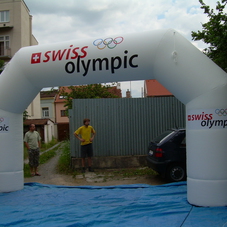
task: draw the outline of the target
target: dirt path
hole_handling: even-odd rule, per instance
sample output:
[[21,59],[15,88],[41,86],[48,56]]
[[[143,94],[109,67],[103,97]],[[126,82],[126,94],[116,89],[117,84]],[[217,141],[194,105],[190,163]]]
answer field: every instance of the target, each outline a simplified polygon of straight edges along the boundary
[[45,184],[61,185],[72,186],[80,186],[84,185],[101,186],[119,185],[128,184],[141,184],[158,185],[166,183],[165,181],[158,176],[140,176],[127,178],[123,177],[115,176],[112,175],[110,170],[101,172],[100,170],[93,173],[89,172],[82,174],[77,175],[74,177],[70,175],[58,174],[56,171],[56,166],[61,153],[61,149],[59,149],[56,156],[51,159],[46,163],[39,166],[39,172],[42,176],[36,176],[23,179],[25,183],[30,182],[35,182]]

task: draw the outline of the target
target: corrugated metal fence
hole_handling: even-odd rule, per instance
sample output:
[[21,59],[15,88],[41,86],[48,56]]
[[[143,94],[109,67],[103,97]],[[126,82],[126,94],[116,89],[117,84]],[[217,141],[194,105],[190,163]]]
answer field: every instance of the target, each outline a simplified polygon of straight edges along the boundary
[[147,152],[147,147],[150,140],[169,128],[180,127],[185,127],[185,106],[174,97],[156,97],[152,98],[148,98],[98,99],[73,99],[73,109],[69,111],[70,127],[70,141],[71,157],[80,157],[80,142],[73,136],[73,132],[79,127],[83,125],[83,119],[88,118],[92,121],[89,123],[93,126],[97,133],[93,144],[94,152],[94,156],[114,156],[137,155],[145,155]]

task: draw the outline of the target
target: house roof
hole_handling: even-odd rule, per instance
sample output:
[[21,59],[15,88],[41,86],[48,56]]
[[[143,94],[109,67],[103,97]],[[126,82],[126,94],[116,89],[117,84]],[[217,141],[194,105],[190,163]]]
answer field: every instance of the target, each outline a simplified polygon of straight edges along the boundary
[[47,125],[48,123],[48,121],[52,121],[54,123],[52,120],[48,119],[27,119],[24,121],[24,125],[28,125],[32,124],[39,125]]
[[150,80],[146,80],[145,83],[145,95],[146,97],[163,96],[173,96],[173,94],[169,91],[161,84],[156,80],[154,79]]
[[40,93],[40,97],[43,98],[55,98],[56,94],[57,96],[58,90],[52,90],[50,91],[41,91]]
[[121,89],[120,89],[116,86],[111,87],[109,88],[109,92],[110,92],[115,95],[119,97],[120,98],[122,98],[122,94]]
[[[56,96],[55,102],[62,103],[66,101],[67,100],[63,98],[65,97],[60,96],[60,94],[58,93]],[[59,93],[60,92],[64,90],[65,92],[70,93],[71,92],[71,88],[70,90],[67,86],[61,86],[63,87],[59,87]]]

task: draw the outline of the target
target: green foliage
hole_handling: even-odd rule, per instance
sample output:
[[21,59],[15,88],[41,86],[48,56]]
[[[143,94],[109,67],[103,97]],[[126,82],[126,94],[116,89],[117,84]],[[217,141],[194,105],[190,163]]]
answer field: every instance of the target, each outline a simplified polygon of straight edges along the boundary
[[[119,177],[131,177],[148,176],[148,177],[153,175],[153,176],[157,175],[157,172],[156,172],[150,168],[146,167],[142,168],[132,168],[113,170],[107,170],[109,169],[101,170],[96,170],[96,174],[102,173],[104,176],[104,182],[108,179]],[[78,172],[72,169],[71,166],[70,145],[70,141],[68,140],[61,143],[61,155],[59,158],[58,164],[57,165],[57,169],[58,173],[65,174],[69,174],[73,176],[77,175],[79,173]],[[55,148],[40,155],[40,164],[43,164],[56,155],[56,150],[58,150],[59,146],[55,147]],[[30,177],[30,169],[28,164],[24,164],[24,177]]]
[[42,143],[40,151],[42,152],[52,147],[58,143],[58,140],[56,138],[52,138],[52,140],[48,143]]
[[[45,163],[56,155],[56,149],[57,149],[59,148],[55,148],[40,155],[40,159],[39,160],[40,164],[44,164]],[[30,168],[29,164],[24,164],[24,177],[31,177],[30,172]]]
[[[42,143],[41,150],[40,148],[40,153],[41,153],[57,144],[58,143],[57,139],[53,138],[49,143]],[[28,158],[28,152],[26,146],[24,146],[24,160]],[[54,150],[58,149],[58,148],[57,146]]]
[[23,121],[24,121],[29,117],[31,117],[27,114],[29,113],[25,110],[23,113]]
[[25,178],[30,177],[31,177],[29,164],[24,164],[24,176]]
[[65,105],[66,109],[72,109],[72,100],[75,99],[83,99],[102,98],[117,98],[119,97],[109,91],[110,87],[109,85],[95,84],[89,84],[91,85],[79,86],[72,86],[68,87],[70,91],[68,92],[63,89],[59,92],[59,95],[64,97],[65,100],[66,98]]
[[[158,175],[159,174],[152,169],[147,167],[142,167],[144,168],[131,168],[112,170],[114,169],[104,169],[96,170],[95,172],[99,178],[103,178],[103,182],[105,182],[108,180],[116,180],[128,178],[146,177],[149,178],[149,177]],[[100,175],[102,176],[99,176]]]
[[73,170],[71,168],[71,164],[70,147],[70,143],[67,139],[67,141],[64,141],[61,147],[62,151],[61,156],[60,155],[59,160],[57,165],[57,169],[59,173],[68,174],[73,173]]
[[[51,142],[47,144],[45,144],[45,149],[42,145],[42,147],[40,151],[41,152],[40,157],[40,164],[44,164],[45,163],[50,159],[56,155],[56,150],[59,149],[60,144],[54,148],[44,153],[41,153],[44,151],[52,147],[58,142],[57,140],[53,138]],[[29,164],[24,163],[24,175],[25,179],[27,177],[31,177],[30,173],[30,169]],[[28,152],[26,147],[24,145],[24,160],[28,159]]]
[[23,150],[24,156],[24,160],[28,159],[28,152],[26,147],[25,145]]
[[51,150],[44,153],[40,155],[40,159],[39,160],[40,164],[44,164],[45,163],[56,155],[56,149],[59,149],[57,148],[52,150]]
[[208,6],[202,1],[204,0],[199,0],[199,1],[201,5],[201,10],[202,8],[209,19],[210,20],[206,23],[202,24],[202,31],[194,32],[193,30],[191,34],[193,40],[201,40],[205,43],[210,45],[209,47],[204,49],[204,53],[210,58],[218,65],[224,70],[227,71],[227,47],[226,49],[227,43],[227,14],[223,12],[227,3],[227,0],[218,1],[216,7],[216,11]]
[[2,60],[0,60],[0,74],[1,74],[4,68],[4,66],[5,62]]

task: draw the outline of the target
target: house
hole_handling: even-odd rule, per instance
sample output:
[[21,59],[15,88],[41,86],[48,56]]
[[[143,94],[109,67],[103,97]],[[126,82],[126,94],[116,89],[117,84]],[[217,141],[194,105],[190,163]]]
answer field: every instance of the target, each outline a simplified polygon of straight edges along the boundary
[[7,64],[11,60],[12,56],[22,47],[28,46],[37,45],[38,43],[34,36],[32,34],[32,17],[29,12],[29,10],[27,6],[23,0],[0,0],[0,38],[1,36],[0,43],[0,59],[5,61]]
[[144,97],[162,97],[173,96],[173,94],[169,91],[161,84],[156,80],[154,79],[150,80],[145,80],[144,83]]
[[120,98],[122,98],[122,94],[120,86],[120,83],[117,83],[117,86],[115,86],[109,87],[109,92],[110,92]]
[[[65,100],[63,96],[62,97],[59,93],[56,95],[55,102],[55,113],[57,128],[58,135],[57,139],[61,141],[69,138],[69,119],[67,114],[66,107],[64,107],[65,103]],[[67,88],[69,87],[60,87],[59,90],[65,89],[66,93],[67,92],[71,91]]]
[[48,118],[54,122],[56,122],[55,107],[55,100],[58,93],[58,90],[56,89],[48,91],[42,91],[40,92],[40,96],[41,114],[41,118]]
[[55,99],[57,95],[58,91],[59,90],[53,89],[55,90],[47,91],[42,91],[40,92],[40,96],[41,114],[41,118],[43,119],[47,119],[51,120],[54,124],[54,130],[52,134],[52,138],[53,137],[57,139],[58,139],[57,127],[56,122],[55,105]]
[[[4,61],[6,65],[18,50],[23,47],[37,45],[38,43],[36,39],[32,33],[32,17],[26,4],[23,0],[1,0],[0,3],[0,59]],[[41,118],[40,103],[40,95],[38,94],[33,101],[26,110],[29,117],[31,119]]]
[[49,143],[53,138],[53,136],[55,132],[55,126],[53,121],[49,119],[26,119],[24,122],[24,132],[25,134],[28,130],[29,132],[29,125],[31,124],[35,124],[36,128],[36,129],[39,133],[41,137],[43,142],[45,143]]

